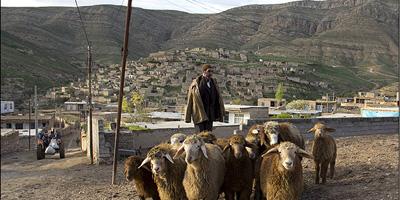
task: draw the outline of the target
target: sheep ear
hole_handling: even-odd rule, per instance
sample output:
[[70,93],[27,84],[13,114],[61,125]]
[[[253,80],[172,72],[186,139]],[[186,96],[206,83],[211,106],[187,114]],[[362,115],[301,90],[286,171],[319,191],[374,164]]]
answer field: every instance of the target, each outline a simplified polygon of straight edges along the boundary
[[307,131],[308,133],[315,132],[315,128],[314,127],[312,128]]
[[140,166],[137,168],[140,168],[149,162],[150,162],[151,158],[150,157],[146,157],[146,159],[144,159]]
[[205,157],[206,158],[208,159],[207,152],[205,144],[202,144],[201,146],[201,150],[203,154]]
[[172,158],[171,157],[167,152],[165,155],[164,153],[164,157],[168,159],[171,163],[174,163]]
[[296,153],[301,157],[310,158],[308,159],[313,159],[313,156],[309,154],[309,153],[304,150],[300,148],[298,148]]
[[222,152],[224,152],[230,148],[230,144],[228,144],[224,147]]
[[333,128],[326,127],[325,130],[325,131],[330,132],[335,132],[337,130]]
[[275,153],[279,153],[277,146],[269,150],[260,157],[262,157]]
[[177,159],[184,151],[184,145],[182,144],[181,146],[177,151],[174,156],[174,159]]

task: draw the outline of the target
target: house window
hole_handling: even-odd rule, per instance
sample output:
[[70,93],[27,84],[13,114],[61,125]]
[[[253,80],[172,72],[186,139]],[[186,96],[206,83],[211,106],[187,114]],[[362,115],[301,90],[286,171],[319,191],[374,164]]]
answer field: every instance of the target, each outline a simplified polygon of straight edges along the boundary
[[16,123],[15,125],[15,129],[23,129],[23,124],[21,123]]
[[234,123],[239,123],[244,122],[244,114],[235,114],[234,117]]
[[271,101],[270,104],[271,107],[275,107],[275,102],[273,101]]
[[13,104],[10,103],[10,110],[14,109],[13,108]]
[[6,126],[7,129],[11,129],[12,127],[11,123],[7,123]]
[[35,123],[30,123],[30,127],[31,129],[35,129]]

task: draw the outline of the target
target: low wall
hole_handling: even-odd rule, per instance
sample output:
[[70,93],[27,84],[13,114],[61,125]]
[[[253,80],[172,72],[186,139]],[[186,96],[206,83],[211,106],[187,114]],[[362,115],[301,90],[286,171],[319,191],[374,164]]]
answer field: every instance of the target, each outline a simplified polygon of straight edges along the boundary
[[[398,133],[399,129],[398,125],[399,118],[395,117],[384,117],[380,118],[322,118],[300,119],[272,119],[273,121],[284,122],[290,122],[299,128],[300,132],[304,134],[307,139],[312,138],[312,134],[306,132],[317,122],[322,122],[326,123],[330,127],[337,130],[331,135],[335,137],[356,136],[360,135],[381,134],[391,134]],[[246,133],[250,126],[257,124],[261,124],[266,121],[254,120],[248,121],[248,126],[244,130]]]
[[[119,149],[129,150],[138,152],[139,154],[146,153],[148,149],[162,142],[169,141],[170,136],[174,134],[179,132],[188,135],[195,133],[195,128],[183,128],[177,129],[155,129],[143,131],[121,131],[119,138]],[[102,131],[102,124],[101,120],[93,120],[93,142],[94,162],[98,164],[111,164],[113,155],[114,145],[114,132],[108,132]],[[231,126],[215,127],[213,133],[218,137],[226,137],[232,134],[240,126],[234,125],[236,126]]]
[[[30,136],[30,140],[29,140],[29,136],[19,136],[19,132],[15,130],[12,134],[5,136],[1,136],[1,154],[21,151],[25,151],[29,150],[29,143],[30,141],[30,149],[32,150],[36,150],[36,135]],[[79,130],[74,126],[69,126],[65,128],[60,130],[60,132],[63,138],[72,134],[76,131]]]
[[[312,134],[306,132],[317,122],[320,121],[325,122],[328,126],[336,129],[336,133],[331,134],[335,137],[352,136],[372,134],[393,134],[399,132],[398,125],[398,118],[331,118],[327,119],[274,119],[274,121],[285,122],[290,122],[296,125],[304,135],[306,139],[312,139]],[[121,131],[119,141],[119,149],[129,150],[138,152],[139,154],[143,154],[147,152],[147,150],[155,145],[168,140],[172,134],[179,132],[186,134],[192,134],[195,132],[194,128],[182,128],[180,129],[159,129],[144,131],[137,131],[133,132],[127,131]],[[95,162],[99,164],[104,163],[111,164],[114,146],[114,133],[102,131],[101,124],[99,128],[93,128],[93,140]],[[238,129],[238,126],[225,126],[223,127],[215,127],[214,134],[218,137],[226,137],[232,134],[234,130]],[[266,121],[254,120],[249,120],[247,125],[243,127],[243,131],[238,131],[239,134],[246,134],[249,128],[256,123],[260,124]],[[96,123],[97,126],[101,123]]]
[[19,140],[19,132],[17,131],[13,131],[6,135],[2,136],[1,137],[1,154],[9,153],[12,152],[16,151],[16,147],[18,146]]

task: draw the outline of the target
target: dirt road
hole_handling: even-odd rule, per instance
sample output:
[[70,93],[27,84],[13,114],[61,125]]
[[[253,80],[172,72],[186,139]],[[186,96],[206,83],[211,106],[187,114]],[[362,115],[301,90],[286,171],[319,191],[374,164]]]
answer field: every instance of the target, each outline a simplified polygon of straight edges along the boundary
[[[34,152],[23,152],[2,156],[1,161],[1,199],[109,199],[137,199],[133,189],[123,178],[122,165],[118,165],[118,174],[117,179],[118,185],[114,186],[110,185],[111,179],[112,166],[100,165],[102,166],[89,165],[89,160],[73,145],[67,152],[66,158],[61,160],[56,156],[51,156],[43,160],[37,161]],[[333,180],[328,179],[327,185],[317,185],[313,183],[314,178],[312,161],[305,159],[303,164],[306,187],[302,199],[308,200],[321,199],[332,199],[387,200],[398,199],[398,165],[399,159],[398,155],[399,149],[397,135],[376,135],[374,136],[364,136],[341,138],[337,139],[338,149],[337,171]]]

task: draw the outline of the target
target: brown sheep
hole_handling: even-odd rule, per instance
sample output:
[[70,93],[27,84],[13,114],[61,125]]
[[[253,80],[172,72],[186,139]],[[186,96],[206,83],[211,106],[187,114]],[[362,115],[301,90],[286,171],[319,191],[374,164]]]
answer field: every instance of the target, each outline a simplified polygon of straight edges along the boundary
[[290,142],[282,142],[268,151],[262,155],[263,159],[261,164],[260,173],[260,177],[261,189],[264,195],[267,199],[280,200],[295,200],[300,198],[302,193],[304,184],[301,161],[301,157],[311,158],[313,157],[301,148],[294,144]]
[[307,132],[314,132],[314,139],[312,147],[312,153],[314,157],[315,169],[316,178],[314,183],[319,184],[320,177],[322,177],[322,184],[326,183],[326,177],[328,169],[328,164],[330,167],[330,171],[329,178],[333,179],[335,169],[335,165],[337,153],[336,143],[333,137],[328,134],[328,132],[334,132],[335,129],[327,127],[325,124],[318,122]]
[[197,200],[201,199],[206,200],[216,200],[219,196],[220,190],[224,180],[225,168],[225,161],[222,155],[221,149],[216,145],[205,143],[201,138],[196,135],[192,135],[187,137],[181,147],[177,152],[173,158],[178,158],[185,151],[185,159],[187,166],[183,182],[186,193],[189,200]]
[[130,156],[125,160],[124,167],[124,173],[127,180],[127,181],[131,182],[133,181],[135,185],[136,189],[136,191],[140,199],[143,200],[150,197],[154,200],[159,200],[160,198],[157,191],[157,187],[153,180],[151,171],[150,170],[147,165],[143,166],[142,168],[138,168],[142,162],[143,162],[144,158],[137,156]]
[[148,153],[146,159],[142,163],[140,167],[144,166],[146,163],[150,162],[154,180],[157,186],[159,194],[161,200],[169,200],[173,199],[180,200],[185,200],[187,199],[185,191],[182,183],[185,172],[186,167],[186,163],[181,159],[172,159],[171,155],[175,155],[176,151],[171,144],[159,144],[151,149]]
[[205,143],[214,144],[215,144],[215,143],[217,139],[215,135],[208,131],[204,131],[197,134],[200,138],[202,138]]
[[303,137],[300,133],[299,129],[294,125],[290,123],[286,122],[282,123],[279,123],[275,121],[267,121],[269,122],[264,123],[264,134],[261,134],[260,139],[261,137],[261,143],[266,146],[270,145],[271,147],[282,142],[287,141],[291,142],[303,149],[305,149],[305,142]]
[[225,194],[225,198],[228,200],[233,200],[236,193],[238,200],[249,200],[251,195],[253,182],[254,172],[253,163],[248,154],[245,147],[249,147],[254,148],[252,144],[248,143],[243,136],[239,135],[232,135],[228,140],[228,144],[224,147],[223,151],[226,164],[226,171],[223,185],[222,190]]
[[262,197],[259,179],[259,171],[260,165],[262,160],[260,155],[266,150],[266,146],[261,144],[261,135],[264,134],[264,129],[263,125],[258,124],[254,124],[256,125],[251,126],[245,138],[246,141],[254,145],[253,148],[245,147],[249,154],[249,157],[253,160],[254,172],[255,183],[254,184],[254,196],[256,200],[262,199]]

